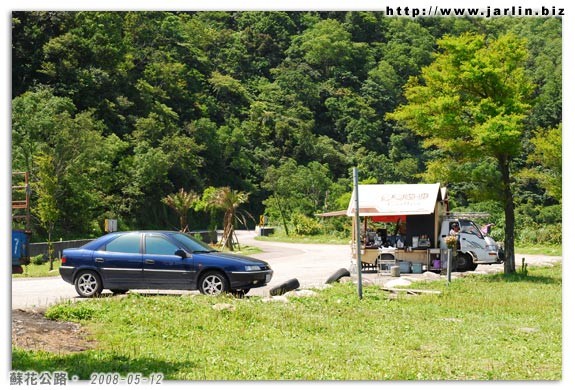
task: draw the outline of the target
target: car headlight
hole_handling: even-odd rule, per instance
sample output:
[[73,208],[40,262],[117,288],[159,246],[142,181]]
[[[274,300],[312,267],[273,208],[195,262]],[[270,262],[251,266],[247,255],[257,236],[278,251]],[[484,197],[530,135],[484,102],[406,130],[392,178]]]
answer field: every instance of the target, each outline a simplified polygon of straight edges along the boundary
[[246,271],[258,271],[260,270],[260,266],[256,265],[246,265],[245,268]]

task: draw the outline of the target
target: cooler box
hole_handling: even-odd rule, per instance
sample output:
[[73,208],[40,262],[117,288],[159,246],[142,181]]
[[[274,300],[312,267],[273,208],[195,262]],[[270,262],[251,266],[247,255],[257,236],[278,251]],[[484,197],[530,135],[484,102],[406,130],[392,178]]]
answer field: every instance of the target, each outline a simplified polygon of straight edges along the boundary
[[419,263],[413,263],[411,267],[413,273],[416,274],[421,274],[423,271],[423,265]]
[[403,261],[404,262],[399,262],[400,269],[400,273],[411,273],[411,262],[407,262]]

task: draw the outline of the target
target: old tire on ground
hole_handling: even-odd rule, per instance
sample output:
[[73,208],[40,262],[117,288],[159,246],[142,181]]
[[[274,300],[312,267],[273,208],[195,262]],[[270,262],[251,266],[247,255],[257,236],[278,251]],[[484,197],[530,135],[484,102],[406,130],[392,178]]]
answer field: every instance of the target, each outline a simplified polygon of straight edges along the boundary
[[331,284],[338,281],[343,277],[349,277],[350,273],[348,269],[342,268],[338,270],[327,279],[325,283],[327,284]]
[[80,271],[76,277],[74,284],[76,290],[78,294],[82,297],[87,298],[91,298],[97,296],[101,293],[103,289],[103,285],[99,275],[94,271],[87,270],[85,271]]
[[271,296],[275,296],[282,295],[290,291],[297,289],[300,285],[298,280],[294,278],[287,281],[273,288],[269,292]]
[[201,294],[215,296],[223,294],[229,292],[229,284],[226,277],[221,272],[215,271],[209,271],[201,276],[199,283],[199,290]]

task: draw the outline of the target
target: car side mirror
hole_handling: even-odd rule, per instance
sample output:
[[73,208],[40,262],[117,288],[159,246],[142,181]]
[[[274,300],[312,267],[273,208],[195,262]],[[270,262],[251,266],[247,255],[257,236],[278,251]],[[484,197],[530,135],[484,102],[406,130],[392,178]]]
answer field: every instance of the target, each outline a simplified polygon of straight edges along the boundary
[[174,254],[177,256],[180,256],[182,258],[187,258],[187,254],[183,249],[179,249],[177,250],[176,250]]

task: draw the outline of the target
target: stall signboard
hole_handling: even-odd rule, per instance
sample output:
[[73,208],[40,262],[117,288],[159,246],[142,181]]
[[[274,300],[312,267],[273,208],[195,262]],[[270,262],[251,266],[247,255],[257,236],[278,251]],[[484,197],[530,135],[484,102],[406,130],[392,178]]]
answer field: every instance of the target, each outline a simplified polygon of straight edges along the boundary
[[[403,218],[408,215],[418,215],[431,214],[435,212],[436,203],[443,200],[444,191],[441,191],[439,182],[432,184],[382,184],[358,185],[359,197],[359,216],[400,216]],[[355,205],[351,200],[347,210],[347,215],[351,217],[355,214]],[[351,199],[355,199],[355,190]]]

